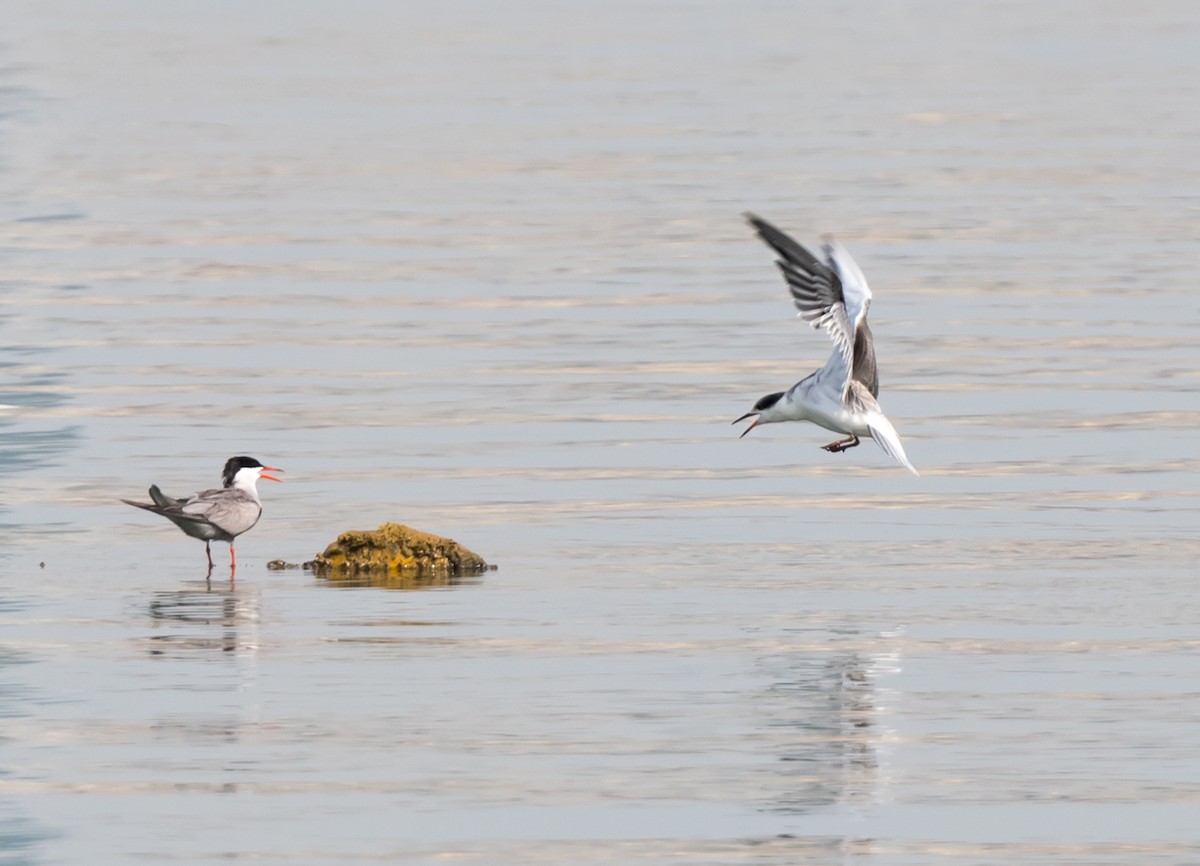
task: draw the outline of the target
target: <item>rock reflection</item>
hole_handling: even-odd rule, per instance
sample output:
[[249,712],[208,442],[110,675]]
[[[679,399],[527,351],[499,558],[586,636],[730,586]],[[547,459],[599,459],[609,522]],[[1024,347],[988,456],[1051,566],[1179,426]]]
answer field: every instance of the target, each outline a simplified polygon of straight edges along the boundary
[[766,704],[770,709],[773,747],[778,755],[780,783],[768,809],[788,813],[801,813],[836,804],[874,802],[881,796],[880,745],[884,735],[878,683],[880,673],[897,669],[897,657],[890,653],[868,655],[855,650],[839,651],[829,655],[808,650],[801,654],[769,659],[769,666],[786,668],[785,676],[770,687]]
[[442,589],[482,584],[482,574],[461,575],[377,572],[375,573],[362,573],[346,576],[336,574],[324,575],[314,575],[318,581],[328,586],[347,589],[352,588],[378,588],[398,590],[415,590]]

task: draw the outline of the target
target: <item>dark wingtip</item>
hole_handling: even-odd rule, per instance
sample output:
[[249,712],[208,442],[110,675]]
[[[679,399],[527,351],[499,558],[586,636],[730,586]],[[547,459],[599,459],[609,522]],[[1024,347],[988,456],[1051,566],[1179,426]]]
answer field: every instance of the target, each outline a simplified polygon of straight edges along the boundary
[[744,211],[742,215],[746,222],[752,226],[757,232],[761,234],[774,228],[770,223],[751,211]]
[[810,251],[788,234],[768,221],[747,211],[744,215],[748,222],[755,230],[761,240],[770,247],[785,261],[811,273],[819,273],[824,267],[821,263]]

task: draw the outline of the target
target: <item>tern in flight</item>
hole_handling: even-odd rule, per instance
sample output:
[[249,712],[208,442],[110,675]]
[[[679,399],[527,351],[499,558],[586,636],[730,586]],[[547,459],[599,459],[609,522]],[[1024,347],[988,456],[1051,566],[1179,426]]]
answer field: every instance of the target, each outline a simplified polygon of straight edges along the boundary
[[814,327],[824,329],[835,345],[825,365],[785,391],[768,394],[757,401],[753,409],[732,423],[755,417],[742,436],[758,425],[787,421],[808,421],[847,437],[823,446],[826,451],[840,452],[858,445],[861,437],[870,437],[892,458],[915,474],[919,474],[907,457],[898,434],[877,401],[878,379],[873,338],[866,319],[872,295],[863,273],[842,246],[830,236],[823,237],[824,263],[783,231],[751,213],[745,216],[762,240],[779,255],[778,265],[788,283],[798,314]]

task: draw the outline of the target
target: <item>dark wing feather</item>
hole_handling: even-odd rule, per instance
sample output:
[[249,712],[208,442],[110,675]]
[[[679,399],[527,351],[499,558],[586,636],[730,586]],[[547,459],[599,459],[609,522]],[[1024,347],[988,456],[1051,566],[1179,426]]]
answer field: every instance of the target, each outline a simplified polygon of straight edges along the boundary
[[878,374],[873,343],[873,336],[868,324],[864,318],[856,334],[853,363],[853,378],[867,387],[874,397],[878,397],[879,387]]
[[754,227],[760,238],[780,256],[778,264],[788,284],[799,315],[814,327],[824,329],[834,344],[834,351],[825,369],[840,382],[844,396],[853,375],[857,340],[853,324],[848,317],[841,278],[837,269],[821,262],[799,243],[768,222],[752,214],[746,214],[747,221]]
[[145,503],[124,499],[120,500],[127,504],[155,513],[168,519],[187,535],[206,541],[215,540],[232,541],[232,536],[222,527],[215,525],[203,514],[189,513],[184,510],[192,499],[178,499],[164,495],[157,486],[152,486],[148,491],[153,502]]
[[152,485],[148,491],[152,502],[147,503],[124,499],[119,501],[169,518],[173,520],[178,519],[187,521],[206,522],[203,517],[184,513],[182,509],[190,500],[186,498],[178,499],[167,496],[161,492],[157,485]]
[[780,259],[777,263],[789,286],[795,304],[801,315],[815,327],[822,327],[820,320],[834,304],[842,302],[842,287],[837,273],[810,253],[807,249],[772,224],[753,214],[746,214],[746,218],[762,240],[778,254]]

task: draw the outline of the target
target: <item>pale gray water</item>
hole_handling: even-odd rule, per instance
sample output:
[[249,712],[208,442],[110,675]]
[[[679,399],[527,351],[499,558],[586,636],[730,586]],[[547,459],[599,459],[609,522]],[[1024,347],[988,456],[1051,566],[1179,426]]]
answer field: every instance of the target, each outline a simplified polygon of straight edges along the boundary
[[[1190,3],[602,3],[279,4],[33,3],[8,3],[0,48],[0,863],[563,863],[1190,864],[1200,860],[1200,612],[1197,601],[1198,339],[1200,24]],[[884,402],[922,476],[913,479],[870,444],[840,456],[820,451],[828,433],[802,424],[765,428],[740,441],[729,421],[822,362],[827,344],[795,320],[770,256],[738,217],[750,208],[811,240],[837,231],[871,279]],[[393,519],[457,538],[501,566],[478,581],[426,592],[334,588],[303,573],[266,571],[268,559],[307,559],[341,531]],[[204,583],[202,547],[167,524],[115,502],[157,482],[176,494],[210,486],[234,452],[285,467],[285,485],[262,484],[266,516],[240,543],[238,581]]]

